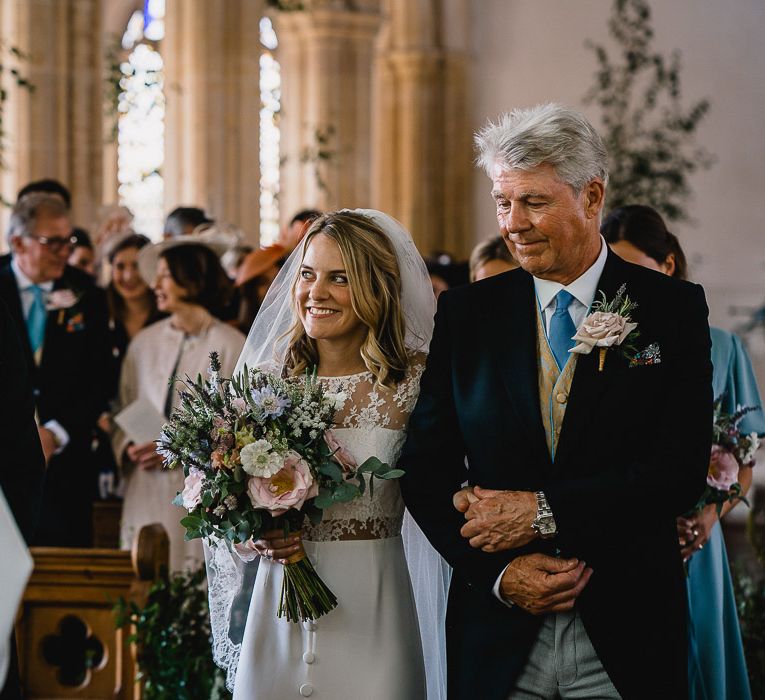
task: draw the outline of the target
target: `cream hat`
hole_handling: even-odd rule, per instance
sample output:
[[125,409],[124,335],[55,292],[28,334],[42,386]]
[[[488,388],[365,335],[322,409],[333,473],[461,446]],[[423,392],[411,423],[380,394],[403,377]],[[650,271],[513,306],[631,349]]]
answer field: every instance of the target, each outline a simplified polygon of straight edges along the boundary
[[213,231],[204,231],[161,241],[161,242],[146,246],[139,251],[138,258],[138,266],[140,274],[146,283],[151,287],[154,283],[158,261],[162,254],[168,249],[184,245],[201,245],[210,249],[219,257],[225,253],[231,246],[230,237],[218,234]]

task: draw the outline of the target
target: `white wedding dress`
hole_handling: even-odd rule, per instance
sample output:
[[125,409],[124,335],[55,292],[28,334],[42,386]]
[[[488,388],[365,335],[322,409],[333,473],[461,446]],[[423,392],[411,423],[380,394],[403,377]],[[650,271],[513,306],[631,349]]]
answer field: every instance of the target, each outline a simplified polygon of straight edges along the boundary
[[[337,608],[313,623],[296,624],[276,617],[283,576],[282,564],[260,560],[240,648],[233,700],[284,700],[309,696],[318,700],[424,700],[427,695],[422,646],[416,608],[401,534],[404,508],[397,481],[375,481],[372,498],[368,492],[351,502],[326,509],[323,521],[315,527],[306,522],[303,534],[305,550],[321,577],[338,598]],[[406,421],[416,401],[422,367],[416,366],[394,392],[377,389],[370,373],[321,380],[331,392],[343,391],[348,398],[336,421],[335,436],[359,464],[372,455],[394,465],[404,442]],[[431,586],[445,588],[443,577],[438,573]]]

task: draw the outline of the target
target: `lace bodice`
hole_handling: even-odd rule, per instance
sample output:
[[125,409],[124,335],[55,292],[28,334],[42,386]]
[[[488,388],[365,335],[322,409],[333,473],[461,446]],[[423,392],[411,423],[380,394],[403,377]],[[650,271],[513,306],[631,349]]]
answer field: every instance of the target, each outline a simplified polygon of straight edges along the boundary
[[[348,397],[335,419],[336,426],[333,430],[337,439],[360,465],[371,455],[393,466],[397,460],[403,445],[407,420],[416,403],[423,366],[416,363],[394,391],[378,388],[370,372],[341,377],[320,379],[332,393],[342,392]],[[325,541],[347,539],[379,539],[400,535],[404,509],[398,481],[375,480],[371,496],[369,491],[348,503],[338,504],[324,511],[324,516],[321,524],[313,525],[306,520],[303,538],[313,541]]]

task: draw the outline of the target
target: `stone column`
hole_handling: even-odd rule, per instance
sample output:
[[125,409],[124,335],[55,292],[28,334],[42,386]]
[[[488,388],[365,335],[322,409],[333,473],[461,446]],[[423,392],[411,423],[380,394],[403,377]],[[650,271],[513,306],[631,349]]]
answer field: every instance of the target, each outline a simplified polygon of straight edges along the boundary
[[374,200],[378,206],[399,218],[410,230],[421,252],[426,254],[434,250],[446,250],[458,256],[466,256],[471,246],[470,179],[472,164],[468,85],[467,14],[464,0],[389,0],[388,7],[390,21],[379,47],[377,93],[379,122],[375,135]]
[[283,97],[282,136],[284,163],[282,174],[282,214],[286,220],[299,209],[310,206],[326,210],[341,207],[367,207],[371,205],[371,170],[373,107],[373,77],[375,39],[381,23],[379,9],[374,1],[351,9],[343,2],[315,2],[305,11],[278,13],[277,24],[281,46],[279,57],[282,69]]
[[241,225],[252,244],[259,240],[259,111],[260,107],[259,68],[260,49],[259,24],[264,8],[263,0],[167,0],[166,33],[162,48],[165,63],[166,121],[166,147],[163,174],[165,181],[165,203],[168,210],[181,205],[202,206],[213,218]]
[[4,75],[4,87],[9,88],[9,100],[6,104],[6,162],[9,169],[2,174],[3,196],[11,200],[20,186],[33,179],[54,178],[61,180],[71,189],[73,197],[73,222],[87,227],[93,225],[101,202],[102,182],[103,113],[101,8],[99,0],[1,0],[0,5],[0,28],[3,38],[29,55],[29,60],[20,62],[19,69],[36,87],[32,93],[12,87]]

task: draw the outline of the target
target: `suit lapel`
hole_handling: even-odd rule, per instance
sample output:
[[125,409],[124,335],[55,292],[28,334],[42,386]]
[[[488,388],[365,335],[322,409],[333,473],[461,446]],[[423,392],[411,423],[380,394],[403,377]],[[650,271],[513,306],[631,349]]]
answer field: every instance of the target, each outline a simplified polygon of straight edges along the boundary
[[495,344],[496,358],[503,383],[521,423],[533,456],[549,470],[552,465],[547,447],[541,416],[538,383],[538,366],[536,328],[536,300],[532,275],[519,270],[508,275],[502,300],[503,310],[509,312],[501,316],[504,320],[498,325],[499,339]]
[[[563,422],[555,462],[555,471],[559,472],[575,449],[604,393],[612,382],[617,366],[619,349],[615,348],[608,351],[603,371],[599,371],[599,353],[595,349],[588,355],[582,355],[578,358]],[[601,291],[609,301],[615,296],[620,286],[628,281],[621,259],[609,250],[607,259],[598,286],[595,299],[601,298]]]
[[35,367],[33,355],[29,339],[21,302],[20,294],[17,283],[10,264],[11,256],[7,254],[0,265],[0,297],[4,300],[15,323],[18,331],[29,367]]

